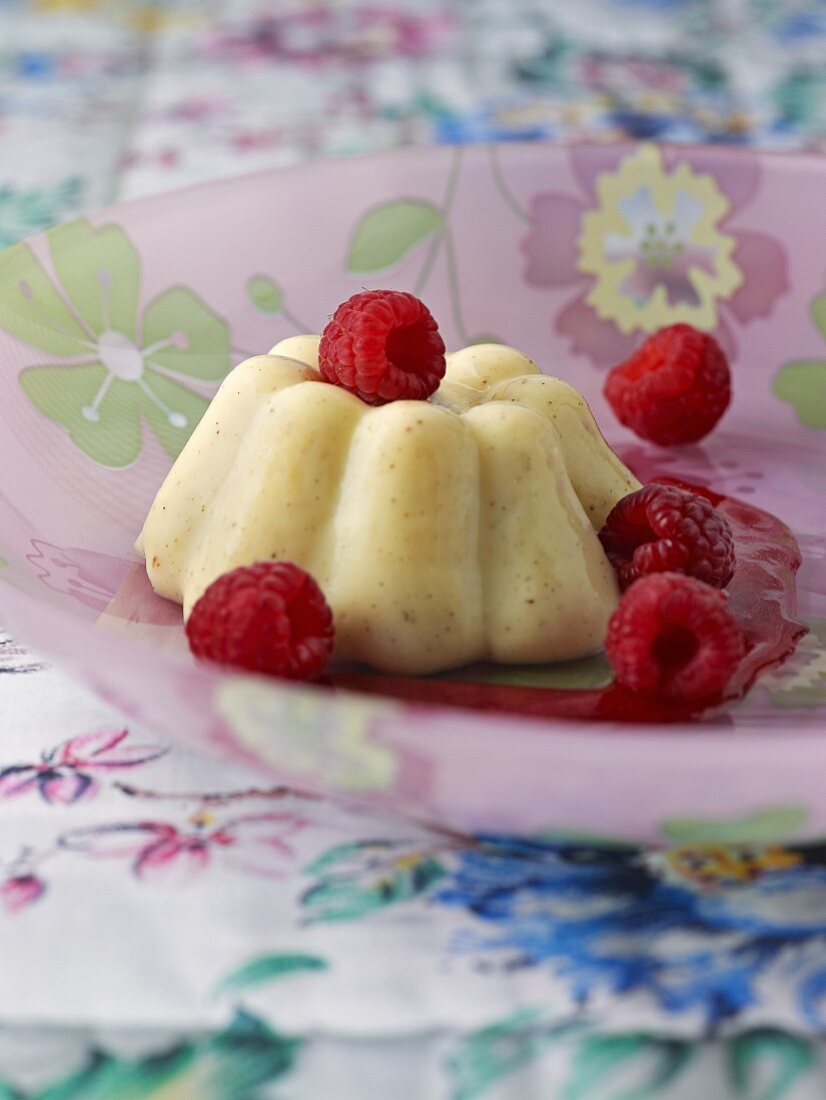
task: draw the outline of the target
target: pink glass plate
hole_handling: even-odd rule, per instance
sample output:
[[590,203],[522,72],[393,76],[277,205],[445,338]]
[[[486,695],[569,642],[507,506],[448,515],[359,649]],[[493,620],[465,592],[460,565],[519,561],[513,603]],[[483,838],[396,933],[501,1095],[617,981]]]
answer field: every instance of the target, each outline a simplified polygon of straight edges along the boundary
[[[693,147],[511,145],[415,150],[268,172],[116,207],[54,229],[0,254],[0,612],[8,628],[139,720],[214,752],[246,760],[296,786],[364,800],[456,829],[597,836],[654,842],[767,841],[825,836],[826,712],[826,263],[817,230],[826,217],[826,161]],[[319,331],[335,304],[363,286],[410,288],[427,299],[452,347],[485,337],[514,343],[586,394],[609,439],[642,477],[675,476],[751,502],[786,520],[800,541],[799,614],[811,628],[793,659],[761,679],[746,700],[713,720],[671,727],[537,721],[278,683],[196,667],[184,650],[179,609],[154,597],[130,548],[155,490],[219,382],[233,364],[296,331]],[[605,372],[654,327],[682,319],[715,332],[732,357],[736,399],[721,428],[700,445],[667,452],[642,445],[620,429],[600,395]],[[585,687],[605,671],[587,663],[560,671],[560,686]]]

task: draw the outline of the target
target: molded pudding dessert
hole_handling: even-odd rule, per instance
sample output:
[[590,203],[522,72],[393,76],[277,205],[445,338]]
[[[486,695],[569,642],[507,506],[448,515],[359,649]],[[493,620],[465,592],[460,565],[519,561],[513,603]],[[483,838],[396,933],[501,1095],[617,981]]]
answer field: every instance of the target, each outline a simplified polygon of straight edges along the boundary
[[303,336],[284,340],[268,354],[251,358],[231,371],[158,492],[137,544],[156,592],[183,605],[185,617],[213,580],[238,566],[281,559],[299,565],[318,581],[334,614],[336,661],[364,663],[382,672],[430,674],[473,662],[542,663],[578,658],[601,649],[618,597],[617,580],[597,535],[615,504],[641,486],[606,444],[584,399],[566,383],[545,375],[521,352],[499,345],[471,346],[448,356],[444,379],[428,400],[396,400],[379,406],[324,380],[318,368],[319,337]]

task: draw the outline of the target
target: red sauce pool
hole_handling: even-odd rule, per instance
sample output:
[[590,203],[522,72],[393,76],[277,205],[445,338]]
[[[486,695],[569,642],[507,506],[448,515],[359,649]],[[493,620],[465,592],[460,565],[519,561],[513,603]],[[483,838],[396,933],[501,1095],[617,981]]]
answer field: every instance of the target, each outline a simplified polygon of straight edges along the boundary
[[556,688],[480,682],[473,679],[484,672],[483,666],[472,666],[450,673],[450,679],[405,677],[358,671],[343,671],[330,677],[334,686],[425,704],[444,705],[489,712],[503,712],[539,718],[658,723],[689,720],[724,703],[743,698],[761,672],[782,662],[794,651],[797,642],[807,629],[796,618],[795,576],[801,563],[800,550],[790,530],[776,517],[741,501],[671,478],[657,478],[658,482],[675,485],[707,497],[729,522],[736,545],[737,567],[729,589],[729,606],[745,635],[746,654],[722,697],[702,707],[647,699],[614,682],[600,688],[564,690]]

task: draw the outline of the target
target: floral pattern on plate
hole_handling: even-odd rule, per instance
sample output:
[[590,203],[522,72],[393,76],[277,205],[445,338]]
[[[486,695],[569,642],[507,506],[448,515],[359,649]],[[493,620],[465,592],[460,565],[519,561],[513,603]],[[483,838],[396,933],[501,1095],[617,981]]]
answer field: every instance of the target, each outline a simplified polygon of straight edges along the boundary
[[207,398],[189,387],[193,383],[217,383],[230,367],[229,333],[225,322],[191,291],[183,287],[171,287],[140,309],[140,258],[123,230],[112,224],[95,229],[88,221],[80,220],[51,229],[44,234],[57,280],[52,281],[30,245],[15,245],[0,256],[0,276],[6,285],[0,310],[0,326],[17,339],[54,357],[58,362],[26,368],[19,377],[22,390],[38,410],[67,429],[74,443],[97,463],[115,468],[128,466],[139,457],[142,447],[142,423],[146,423],[170,457],[176,457],[208,405]]
[[577,292],[556,315],[555,329],[570,340],[573,349],[590,357],[597,365],[610,367],[628,356],[644,335],[670,323],[687,322],[714,332],[730,355],[737,351],[733,322],[743,324],[770,313],[779,297],[788,289],[785,254],[780,244],[767,234],[738,229],[733,219],[754,198],[761,172],[756,156],[744,152],[715,167],[713,153],[666,151],[645,144],[632,153],[609,147],[601,152],[572,148],[571,166],[582,190],[578,193],[539,192],[529,205],[530,229],[522,243],[527,283],[542,287],[570,287]]
[[[818,430],[826,428],[826,349],[823,358],[798,359],[782,366],[774,379],[773,390],[777,397],[791,405],[801,425],[806,428]],[[826,290],[811,301],[810,310],[811,321],[819,334],[826,343]]]

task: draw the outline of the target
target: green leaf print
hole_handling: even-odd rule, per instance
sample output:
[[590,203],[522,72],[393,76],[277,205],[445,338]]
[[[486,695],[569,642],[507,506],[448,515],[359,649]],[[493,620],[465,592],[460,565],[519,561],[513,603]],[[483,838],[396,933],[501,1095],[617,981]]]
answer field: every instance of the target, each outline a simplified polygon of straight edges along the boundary
[[[37,366],[25,369],[19,376],[19,384],[30,402],[42,413],[67,429],[73,442],[91,458],[100,464],[114,468],[122,468],[130,465],[138,458],[143,444],[138,400],[140,396],[134,385],[117,380],[110,382],[101,399],[97,397],[107,381],[107,371],[99,361],[87,364],[68,366]],[[96,400],[97,420],[91,420],[83,411],[92,408]]]
[[548,826],[535,834],[533,839],[546,843],[566,843],[625,852],[632,854],[639,851],[639,844],[616,836],[609,836],[584,830],[572,829],[561,827]]
[[820,335],[826,340],[826,292],[823,292],[810,302],[810,314],[813,322]]
[[254,986],[258,986],[270,983],[300,972],[327,970],[328,963],[318,956],[296,953],[281,953],[260,956],[252,959],[229,974],[219,985],[216,990],[218,994],[234,992]]
[[46,1087],[26,1100],[122,1100],[142,1100],[149,1097],[160,1097],[184,1077],[191,1066],[195,1051],[193,1044],[183,1043],[158,1054],[154,1054],[133,1063],[127,1062],[101,1051],[93,1051],[82,1068],[60,1082]]
[[[258,1090],[280,1079],[292,1070],[301,1047],[301,1041],[279,1035],[254,1016],[239,1011],[228,1029],[216,1035],[184,1041],[164,1050],[135,1060],[119,1058],[104,1051],[92,1051],[82,1069],[33,1093],[8,1092],[9,1100],[197,1100],[249,1100],[259,1094]],[[1,1090],[0,1100],[7,1100]]]
[[401,199],[385,203],[368,211],[359,222],[350,245],[347,261],[347,270],[354,274],[378,271],[396,264],[413,248],[444,228],[444,219],[439,209],[429,202],[409,199]]
[[667,838],[680,844],[737,844],[770,843],[795,832],[804,825],[808,817],[808,811],[802,806],[789,805],[770,808],[744,817],[729,819],[677,818],[666,821],[663,825],[663,833]]
[[348,877],[359,873],[368,861],[375,857],[377,853],[390,853],[395,851],[396,847],[392,841],[366,841],[343,844],[335,847],[324,853],[308,866],[307,873],[325,875],[331,872]]
[[760,1029],[737,1037],[728,1044],[730,1083],[735,1097],[745,1100],[781,1100],[789,1095],[799,1077],[811,1070],[817,1058],[816,1048],[811,1041],[791,1034],[770,1029]]
[[[826,362],[822,359],[792,361],[781,367],[774,379],[772,389],[776,396],[792,405],[799,421],[804,427],[815,429],[826,429]],[[822,338],[826,341],[826,290],[810,302],[810,313],[812,321]]]
[[215,314],[196,293],[183,286],[173,286],[148,303],[142,319],[142,338],[145,359],[150,368],[162,368],[179,376],[179,382],[186,377],[205,382],[219,382],[224,378],[231,364],[231,351],[229,330],[224,320]]
[[[140,259],[125,233],[118,225],[110,224],[96,229],[84,218],[49,229],[46,235],[58,282],[89,332],[97,334],[113,329],[135,341],[141,273]],[[117,293],[110,293],[116,282]]]
[[552,1045],[565,1035],[569,1034],[574,1024],[550,1029],[544,1019],[543,1009],[525,1008],[504,1019],[468,1035],[447,1061],[447,1069],[451,1084],[450,1100],[473,1100],[484,1095],[491,1086],[538,1058]]
[[28,244],[18,244],[0,253],[0,328],[32,347],[59,357],[73,357],[89,352],[88,335],[53,284]]
[[775,377],[772,388],[776,396],[792,405],[799,421],[803,426],[812,429],[826,429],[826,360],[801,360],[784,365]]
[[246,285],[247,294],[253,305],[260,311],[267,314],[278,314],[283,306],[283,293],[280,288],[271,278],[261,275],[250,277]]
[[358,919],[372,912],[423,894],[448,872],[439,860],[426,852],[411,850],[409,845],[399,845],[390,841],[365,842],[337,846],[307,868],[307,873],[319,876],[318,881],[303,894],[303,904],[315,921],[325,922]]
[[[640,1034],[621,1035],[589,1036],[581,1041],[573,1058],[570,1076],[563,1089],[559,1100],[644,1100],[661,1095],[663,1089],[672,1083],[683,1070],[692,1055],[691,1043],[660,1039]],[[621,1074],[622,1082],[616,1080]]]

